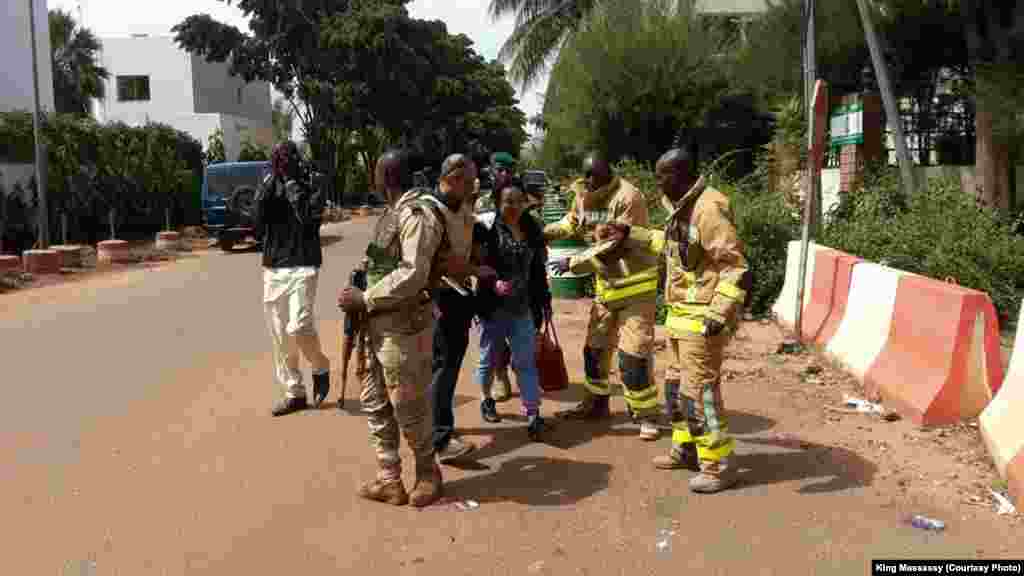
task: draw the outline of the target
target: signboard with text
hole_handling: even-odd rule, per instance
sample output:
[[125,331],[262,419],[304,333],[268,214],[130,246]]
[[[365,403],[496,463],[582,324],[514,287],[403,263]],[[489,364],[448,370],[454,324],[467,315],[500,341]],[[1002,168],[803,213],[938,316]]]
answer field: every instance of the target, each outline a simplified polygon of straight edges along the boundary
[[864,143],[863,126],[863,104],[859,99],[855,101],[847,102],[833,109],[830,119],[830,145],[839,146],[850,144],[860,144]]

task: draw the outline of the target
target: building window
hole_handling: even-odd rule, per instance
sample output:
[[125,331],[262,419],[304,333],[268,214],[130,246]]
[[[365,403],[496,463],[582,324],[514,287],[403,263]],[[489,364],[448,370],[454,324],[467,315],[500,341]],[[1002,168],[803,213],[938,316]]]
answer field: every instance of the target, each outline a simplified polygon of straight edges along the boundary
[[243,87],[239,87],[238,86],[236,95],[237,99],[237,104],[240,105],[243,103]]
[[128,101],[150,101],[150,87],[149,76],[117,76],[117,92],[118,100],[123,102]]

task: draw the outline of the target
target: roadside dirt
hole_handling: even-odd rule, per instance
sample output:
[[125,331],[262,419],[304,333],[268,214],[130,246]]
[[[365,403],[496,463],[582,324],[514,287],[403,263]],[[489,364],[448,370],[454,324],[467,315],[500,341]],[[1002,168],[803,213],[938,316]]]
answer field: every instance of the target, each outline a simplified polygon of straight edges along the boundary
[[[754,414],[774,423],[768,433],[780,445],[820,452],[820,458],[835,458],[838,453],[853,452],[874,467],[874,471],[850,471],[866,475],[877,495],[928,516],[928,511],[945,517],[982,518],[1022,525],[1022,514],[996,515],[996,502],[990,490],[1006,495],[1006,486],[999,476],[982,440],[976,419],[949,426],[922,428],[904,420],[888,421],[881,417],[860,413],[845,413],[844,394],[863,399],[865,394],[857,379],[813,350],[790,354],[778,353],[786,334],[771,320],[745,321],[728,349],[723,370],[723,393],[727,410]],[[572,373],[572,351],[581,349],[585,335],[588,302],[575,301],[560,307],[559,337]],[[664,372],[670,361],[664,329],[658,327],[655,372],[659,387],[659,397],[663,397]],[[613,366],[613,380],[619,379]]]

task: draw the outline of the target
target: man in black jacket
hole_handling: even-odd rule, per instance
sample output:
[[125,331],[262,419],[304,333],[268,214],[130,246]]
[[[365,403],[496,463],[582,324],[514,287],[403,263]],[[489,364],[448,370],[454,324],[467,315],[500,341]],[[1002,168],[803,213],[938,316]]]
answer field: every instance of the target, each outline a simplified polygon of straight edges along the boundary
[[272,172],[264,181],[257,199],[255,219],[264,239],[263,247],[264,306],[266,321],[273,340],[275,380],[285,389],[285,396],[273,405],[272,415],[280,416],[307,408],[306,392],[299,366],[299,351],[312,366],[314,406],[318,406],[329,393],[329,360],[323,352],[316,327],[314,308],[322,256],[319,231],[324,207],[322,195],[312,189],[301,177],[300,158],[297,147],[291,140],[277,145],[272,153]]

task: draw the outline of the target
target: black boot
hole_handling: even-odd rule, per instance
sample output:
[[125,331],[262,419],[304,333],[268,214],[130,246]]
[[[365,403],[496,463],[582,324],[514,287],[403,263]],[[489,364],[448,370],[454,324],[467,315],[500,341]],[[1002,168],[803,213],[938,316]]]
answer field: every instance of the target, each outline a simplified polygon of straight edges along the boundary
[[329,393],[330,387],[330,372],[328,371],[321,374],[312,374],[313,386],[313,406],[318,407],[325,400]]
[[492,398],[486,398],[481,403],[481,413],[482,417],[486,422],[495,423],[501,422],[501,419],[496,410],[496,401]]
[[529,416],[527,428],[528,437],[529,437],[531,441],[538,442],[542,440],[542,437],[547,428],[546,422],[537,414]]

